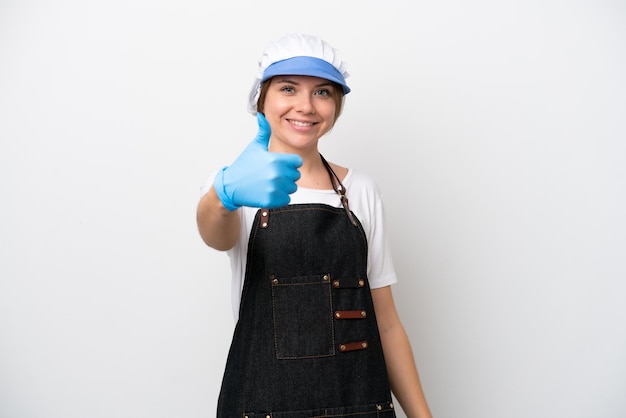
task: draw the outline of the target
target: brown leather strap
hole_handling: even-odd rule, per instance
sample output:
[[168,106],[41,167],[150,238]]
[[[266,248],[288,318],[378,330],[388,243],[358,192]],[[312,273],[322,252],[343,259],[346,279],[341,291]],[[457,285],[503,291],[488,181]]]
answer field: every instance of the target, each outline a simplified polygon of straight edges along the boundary
[[334,190],[338,193],[341,202],[351,222],[355,226],[357,226],[357,223],[349,207],[349,203],[346,194],[347,190],[329,164],[324,157],[320,154],[321,159],[329,174],[330,180]]
[[339,310],[335,312],[334,317],[337,319],[364,319],[368,316],[365,310]]
[[262,207],[261,212],[260,227],[263,228],[267,228],[269,225],[269,209],[263,208]]
[[359,342],[355,342],[340,344],[339,347],[339,351],[342,352],[346,352],[350,351],[366,349],[368,345],[367,341],[357,341]]

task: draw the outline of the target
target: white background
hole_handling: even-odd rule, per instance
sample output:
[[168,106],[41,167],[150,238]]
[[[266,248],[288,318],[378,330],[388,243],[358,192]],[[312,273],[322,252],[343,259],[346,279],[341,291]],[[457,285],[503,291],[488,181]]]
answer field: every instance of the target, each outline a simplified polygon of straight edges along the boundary
[[267,42],[293,29],[319,35],[341,50],[352,74],[344,113],[334,131],[323,140],[322,151],[330,160],[371,173],[385,194],[389,229],[400,283],[394,286],[395,299],[412,342],[426,394],[435,418],[626,417],[626,51],[626,4],[622,1],[362,1],[200,1],[182,0],[36,1],[0,0],[0,417],[5,418],[212,417],[233,325],[230,309],[228,258],[200,242],[194,215],[201,185],[212,170],[231,162],[256,133],[256,122],[244,109],[259,57]]

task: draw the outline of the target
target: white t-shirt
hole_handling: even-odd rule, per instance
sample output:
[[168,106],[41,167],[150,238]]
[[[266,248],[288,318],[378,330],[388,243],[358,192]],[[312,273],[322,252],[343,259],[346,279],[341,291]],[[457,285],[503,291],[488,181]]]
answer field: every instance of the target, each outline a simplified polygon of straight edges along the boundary
[[[350,208],[362,224],[368,242],[368,260],[367,273],[370,287],[374,289],[397,283],[397,279],[387,238],[385,234],[383,205],[381,193],[374,181],[366,174],[350,169],[342,182],[346,189]],[[241,228],[239,240],[233,248],[227,251],[230,258],[232,277],[231,294],[232,300],[233,318],[237,320],[245,275],[249,237],[255,216],[259,208],[243,207],[238,210],[241,220]],[[338,194],[333,190],[326,190],[310,189],[299,187],[296,192],[290,195],[292,204],[305,203],[323,203],[338,208],[342,207]],[[212,184],[213,177],[209,177],[201,192],[206,193]]]

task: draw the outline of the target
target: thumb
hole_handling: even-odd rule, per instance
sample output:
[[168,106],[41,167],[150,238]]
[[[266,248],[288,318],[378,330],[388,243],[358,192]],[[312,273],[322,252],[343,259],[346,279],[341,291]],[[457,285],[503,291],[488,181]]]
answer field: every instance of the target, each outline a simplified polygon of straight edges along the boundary
[[257,135],[254,140],[257,143],[262,146],[263,146],[264,150],[268,149],[270,134],[271,136],[271,128],[268,122],[263,114],[257,111],[257,121],[259,129]]

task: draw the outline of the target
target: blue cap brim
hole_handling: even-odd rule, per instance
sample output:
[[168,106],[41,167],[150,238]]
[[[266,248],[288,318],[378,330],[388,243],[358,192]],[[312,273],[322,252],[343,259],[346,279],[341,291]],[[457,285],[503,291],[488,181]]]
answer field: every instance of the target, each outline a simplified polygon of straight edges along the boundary
[[261,82],[278,75],[297,75],[318,77],[332,81],[342,86],[344,95],[349,93],[351,90],[347,85],[344,77],[332,64],[322,59],[306,56],[299,56],[272,63],[264,72]]

